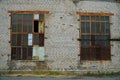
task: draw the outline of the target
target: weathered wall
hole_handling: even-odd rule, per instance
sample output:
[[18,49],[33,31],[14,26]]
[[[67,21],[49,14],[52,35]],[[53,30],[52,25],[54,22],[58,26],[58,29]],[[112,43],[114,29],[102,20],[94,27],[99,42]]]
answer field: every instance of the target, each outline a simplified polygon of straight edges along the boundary
[[[96,61],[80,62],[80,58],[78,55],[80,52],[79,45],[79,41],[76,40],[79,38],[79,32],[78,27],[79,29],[79,23],[78,18],[79,20],[79,15],[76,14],[76,11],[93,12],[110,12],[115,14],[111,17],[111,23],[112,21],[111,28],[111,37],[114,38],[120,38],[119,34],[120,32],[120,26],[119,28],[120,20],[120,5],[117,3],[110,2],[92,1],[80,1],[76,3],[73,3],[73,0],[0,0],[0,68],[1,70],[12,69],[21,70],[26,69],[24,70],[38,69],[41,65],[46,67],[46,69],[59,70],[111,70],[120,70],[120,49],[119,51],[120,46],[120,42],[111,42],[111,48],[112,60],[110,61]],[[41,64],[41,62],[23,61],[12,61],[11,63],[11,55],[10,42],[9,44],[10,38],[10,29],[9,31],[10,23],[10,17],[8,12],[9,10],[13,10],[32,11],[36,10],[41,11],[50,11],[48,12],[50,13],[45,15],[45,26],[47,26],[45,29],[45,38],[46,36],[45,43],[45,54],[49,57],[46,57],[45,63]]]

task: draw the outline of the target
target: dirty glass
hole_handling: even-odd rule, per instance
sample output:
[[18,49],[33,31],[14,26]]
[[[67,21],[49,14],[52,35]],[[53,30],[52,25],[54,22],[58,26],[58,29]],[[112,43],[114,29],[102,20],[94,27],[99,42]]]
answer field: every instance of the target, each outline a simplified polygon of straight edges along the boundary
[[22,32],[22,20],[18,20],[20,21],[17,21],[17,28],[16,32]]
[[17,54],[17,59],[20,60],[21,60],[21,48],[19,47],[17,47],[17,52],[16,50]]
[[81,46],[90,46],[90,41],[81,41]]
[[109,22],[109,16],[105,16],[105,20]]
[[97,16],[94,18],[98,21],[99,20],[99,16]]
[[101,16],[101,21],[105,21],[105,16]]
[[44,14],[39,14],[39,18],[40,20],[44,20]]
[[35,45],[39,45],[39,34],[34,34],[33,37],[33,44]]
[[90,20],[90,16],[86,16],[85,18],[86,20]]
[[30,60],[32,59],[32,51],[33,53],[32,49],[33,51],[32,47],[28,47],[28,50],[27,59]]
[[81,32],[84,33],[85,33],[85,22],[82,22],[81,25]]
[[90,40],[90,35],[82,35],[81,38],[83,40]]
[[96,17],[95,16],[91,16],[91,20],[96,20]]
[[106,22],[106,31],[105,29],[106,34],[110,34],[110,26],[109,22]]
[[23,14],[23,20],[32,20],[33,18],[33,14]]
[[91,22],[91,33],[94,34],[95,34],[96,27],[96,23],[95,22]]
[[22,42],[23,40],[22,44],[23,46],[27,46],[28,44],[28,34],[23,34],[22,37]]
[[29,20],[28,23],[28,32],[31,33],[32,31],[32,20]]
[[11,58],[12,60],[16,60],[17,58],[16,48],[12,47],[11,50]]
[[105,27],[105,22],[101,22],[101,33],[104,34],[105,34],[105,29],[106,25]]
[[17,21],[15,20],[16,21],[12,21],[11,24],[12,28],[12,32],[16,32],[17,30]]
[[90,22],[86,22],[85,24],[87,25],[85,27],[86,33],[90,33]]
[[27,59],[27,49],[28,48],[24,47],[22,49],[22,59],[25,60]]
[[85,16],[81,16],[81,20],[85,20]]
[[16,34],[12,34],[12,46],[16,46],[17,40],[16,39],[17,35]]
[[96,22],[96,27],[95,31],[96,33],[100,33],[100,23],[98,22]]
[[88,48],[83,48],[82,46],[81,51],[82,53],[81,54],[82,58],[81,56],[81,60],[90,60],[90,55],[89,57],[90,53],[90,49]]
[[22,37],[21,34],[16,34],[17,36],[17,46],[21,46],[21,41],[22,43],[21,38]]

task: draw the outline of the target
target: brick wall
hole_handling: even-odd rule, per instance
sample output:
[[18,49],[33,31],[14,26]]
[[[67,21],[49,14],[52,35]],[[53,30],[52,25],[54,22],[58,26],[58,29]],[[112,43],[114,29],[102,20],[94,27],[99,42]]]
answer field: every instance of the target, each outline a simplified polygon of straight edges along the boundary
[[[120,46],[119,42],[111,42],[111,46],[112,60],[107,62],[105,61],[99,62],[101,61],[97,61],[89,62],[91,61],[85,62],[80,62],[80,57],[77,55],[81,52],[80,51],[79,41],[76,40],[79,38],[79,32],[78,27],[79,29],[79,23],[78,18],[79,20],[79,15],[76,14],[77,11],[90,12],[101,12],[114,13],[114,14],[111,18],[111,23],[112,21],[111,28],[111,37],[114,38],[119,38],[119,32],[120,26],[119,28],[120,21],[119,23],[120,17],[120,6],[118,3],[108,2],[104,2],[100,1],[96,2],[92,1],[81,1],[76,4],[73,3],[72,0],[0,0],[0,69],[3,70],[12,69],[17,70],[23,68],[30,70],[35,70],[37,63],[32,61],[28,62],[20,61],[11,61],[11,50],[9,40],[10,42],[10,29],[9,31],[10,23],[10,17],[8,12],[9,10],[36,11],[49,11],[49,14],[46,14],[45,19],[45,26],[47,26],[45,29],[45,38],[46,36],[45,43],[45,54],[49,57],[46,57],[45,63],[42,64],[46,66],[47,66],[46,69],[57,70],[104,70],[108,69],[115,70],[119,70],[120,68],[120,62],[119,64],[120,58],[120,52],[119,48]],[[32,65],[27,64],[25,63],[29,63]],[[22,64],[23,66],[19,65]]]

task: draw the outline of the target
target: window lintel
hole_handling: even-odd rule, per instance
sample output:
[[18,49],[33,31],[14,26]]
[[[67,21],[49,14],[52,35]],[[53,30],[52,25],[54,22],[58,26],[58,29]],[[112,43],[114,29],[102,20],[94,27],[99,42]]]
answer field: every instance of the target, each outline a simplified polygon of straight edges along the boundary
[[75,12],[78,14],[82,16],[110,16],[115,15],[113,13],[109,13],[97,12]]
[[8,11],[8,13],[15,14],[48,14],[50,12],[48,11]]

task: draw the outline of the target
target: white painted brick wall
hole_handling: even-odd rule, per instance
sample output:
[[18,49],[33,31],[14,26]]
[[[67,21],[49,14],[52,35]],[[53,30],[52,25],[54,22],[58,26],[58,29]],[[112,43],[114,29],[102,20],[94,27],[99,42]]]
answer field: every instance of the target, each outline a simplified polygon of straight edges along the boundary
[[[64,70],[62,69],[76,70],[78,66],[82,67],[79,69],[81,70],[85,67],[88,69],[92,70],[97,69],[99,70],[108,68],[118,70],[119,67],[120,69],[120,62],[119,64],[120,58],[120,46],[119,42],[111,42],[111,52],[113,56],[112,55],[112,60],[107,62],[103,61],[102,64],[100,61],[88,62],[80,62],[80,58],[78,55],[80,52],[79,45],[79,41],[77,41],[77,38],[79,38],[79,29],[78,31],[79,25],[79,21],[76,21],[79,19],[79,15],[76,14],[77,11],[90,12],[110,12],[115,14],[111,17],[111,23],[112,21],[111,28],[111,37],[114,38],[120,38],[119,34],[120,32],[120,26],[119,28],[120,20],[120,5],[116,3],[110,2],[106,2],[96,1],[98,2],[90,1],[82,1],[75,5],[72,1],[73,0],[1,0],[0,3],[0,68],[1,70],[10,68],[8,66],[8,61],[10,58],[8,59],[8,54],[11,54],[10,45],[8,42],[9,42],[10,38],[10,32],[8,28],[10,27],[10,19],[8,11],[10,10],[35,11],[33,10],[44,11],[50,11],[50,13],[48,14],[46,14],[45,19],[47,28],[45,28],[45,37],[47,37],[47,39],[45,39],[45,54],[49,56],[46,59],[47,62],[49,67],[53,70]],[[23,63],[19,62],[15,64],[17,68],[22,67],[18,65]],[[31,65],[32,66],[36,66],[35,65],[34,61]],[[30,65],[25,64],[28,66],[30,66]]]

